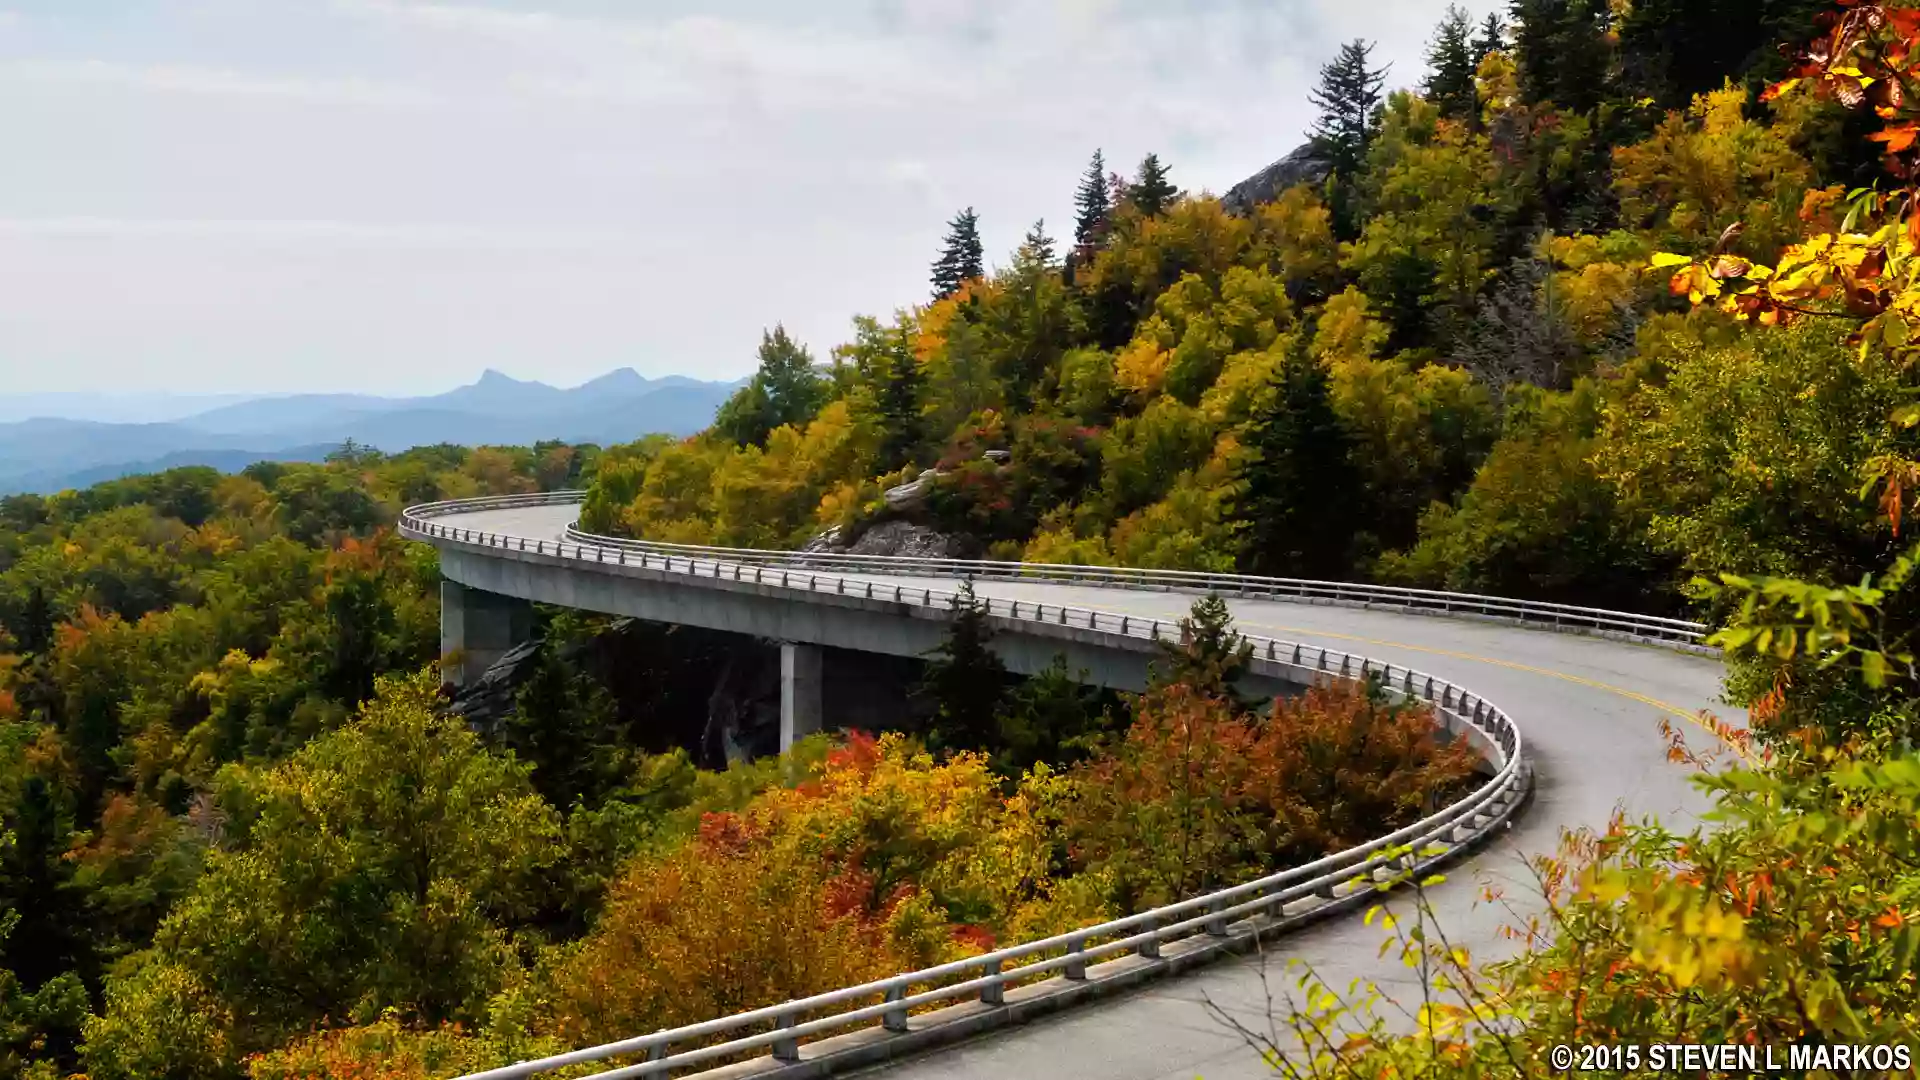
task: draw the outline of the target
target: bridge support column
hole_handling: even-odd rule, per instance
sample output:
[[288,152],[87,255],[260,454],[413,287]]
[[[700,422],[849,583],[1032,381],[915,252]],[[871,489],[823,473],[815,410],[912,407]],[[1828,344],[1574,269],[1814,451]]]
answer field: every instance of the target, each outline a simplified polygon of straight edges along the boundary
[[443,669],[443,680],[457,687],[471,685],[495,662],[512,649],[528,640],[532,632],[532,605],[527,601],[467,587],[451,581],[441,583],[441,653],[443,657],[458,654],[459,662]]
[[823,730],[822,650],[819,646],[784,642],[781,646],[781,686],[780,749],[782,753],[789,751],[795,742]]

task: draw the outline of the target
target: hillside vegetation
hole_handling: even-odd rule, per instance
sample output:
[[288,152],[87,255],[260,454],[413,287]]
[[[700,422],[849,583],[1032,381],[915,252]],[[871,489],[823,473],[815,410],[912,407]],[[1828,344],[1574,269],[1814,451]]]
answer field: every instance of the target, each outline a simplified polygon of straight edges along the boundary
[[[786,758],[703,771],[685,750],[647,744],[650,702],[619,701],[561,646],[611,636],[599,616],[541,612],[548,649],[500,725],[473,727],[448,714],[435,670],[436,556],[390,532],[401,506],[439,498],[588,486],[587,525],[662,540],[782,547],[903,517],[981,555],[1391,581],[1708,616],[1726,628],[1729,701],[1749,711],[1750,733],[1728,733],[1747,766],[1712,780],[1729,820],[1709,836],[1626,822],[1537,867],[1556,904],[1518,962],[1483,970],[1422,920],[1395,924],[1428,997],[1418,1039],[1390,1038],[1341,987],[1299,1003],[1318,1056],[1272,1060],[1279,1071],[1346,1076],[1544,1075],[1553,1042],[1911,1043],[1919,1024],[1914,821],[1920,810],[1910,501],[1915,494],[1916,118],[1902,87],[1920,46],[1916,9],[1861,1],[1816,21],[1810,0],[1516,0],[1505,23],[1449,13],[1420,86],[1389,93],[1360,42],[1332,58],[1315,93],[1317,179],[1240,213],[1177,187],[1157,157],[1118,181],[1098,155],[1080,184],[1071,239],[1035,228],[1007,265],[988,274],[972,209],[957,214],[924,306],[865,320],[820,365],[781,329],[765,335],[759,372],[700,436],[616,446],[344,451],[325,464],[178,470],[0,506],[0,1074],[102,1080],[425,1080],[744,1009],[1150,906],[1340,847],[1415,817],[1467,781],[1463,750],[1436,737],[1430,717],[1357,686],[1278,703],[1240,701],[1230,687],[1243,656],[1218,600],[1199,602],[1150,691],[1116,704],[1078,686],[1065,668],[1013,681],[986,648],[987,621],[965,608],[925,672],[926,722],[909,731],[815,737]],[[882,494],[932,467],[923,501],[893,507]],[[1772,51],[1817,33],[1815,56]]]

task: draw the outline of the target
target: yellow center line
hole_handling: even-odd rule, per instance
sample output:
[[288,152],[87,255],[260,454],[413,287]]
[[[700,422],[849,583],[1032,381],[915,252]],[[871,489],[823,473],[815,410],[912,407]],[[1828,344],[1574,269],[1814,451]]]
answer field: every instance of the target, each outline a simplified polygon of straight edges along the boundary
[[[1517,670],[1558,679],[1600,690],[1648,705],[1683,719],[1722,741],[1719,734],[1696,713],[1646,695],[1604,682],[1546,668],[1456,651],[1315,629],[1249,622],[1241,624],[1249,628],[1294,634],[1310,635],[1444,656]],[[1739,748],[1726,744],[1737,752]]]

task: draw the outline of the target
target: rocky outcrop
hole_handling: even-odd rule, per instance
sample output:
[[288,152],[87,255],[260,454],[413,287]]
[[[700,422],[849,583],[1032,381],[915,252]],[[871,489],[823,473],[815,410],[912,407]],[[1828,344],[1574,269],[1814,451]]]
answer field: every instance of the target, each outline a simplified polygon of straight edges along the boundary
[[801,550],[813,554],[908,557],[921,558],[960,558],[961,545],[956,539],[930,527],[896,519],[876,524],[860,533],[855,541],[847,542],[843,530],[837,526],[811,539]]
[[953,538],[929,527],[898,520],[878,524],[867,530],[851,545],[844,549],[846,554],[928,558],[956,558],[957,544]]
[[533,640],[515,647],[495,662],[476,680],[456,693],[446,710],[449,715],[459,717],[477,732],[490,733],[514,710],[518,689],[530,676],[545,644],[545,640]]
[[928,469],[921,472],[918,478],[912,482],[887,489],[882,496],[888,508],[896,512],[907,513],[922,508],[934,482],[946,474],[939,469]]
[[1272,201],[1289,188],[1303,184],[1318,186],[1324,182],[1329,172],[1329,166],[1318,154],[1312,142],[1297,148],[1285,157],[1231,188],[1222,198],[1222,205],[1231,213],[1241,216],[1248,214],[1258,205]]

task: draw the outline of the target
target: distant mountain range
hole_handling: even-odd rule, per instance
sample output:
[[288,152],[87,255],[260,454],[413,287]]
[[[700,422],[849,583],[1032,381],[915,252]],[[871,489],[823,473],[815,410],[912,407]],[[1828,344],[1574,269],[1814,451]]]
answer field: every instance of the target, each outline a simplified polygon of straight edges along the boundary
[[[208,465],[230,472],[258,460],[317,461],[348,440],[394,454],[423,444],[522,445],[549,439],[605,444],[627,442],[651,433],[687,435],[707,427],[719,406],[741,383],[708,382],[677,376],[649,380],[628,367],[568,390],[487,370],[476,383],[434,396],[398,398],[351,394],[312,394],[244,399],[222,396],[168,398],[159,403],[85,394],[0,397],[0,416],[20,417],[26,408],[51,405],[65,415],[0,421],[0,493],[59,491],[124,476],[189,465]],[[124,415],[164,416],[188,402],[202,407],[170,421],[119,422]],[[89,404],[98,406],[103,418],[84,411]]]

